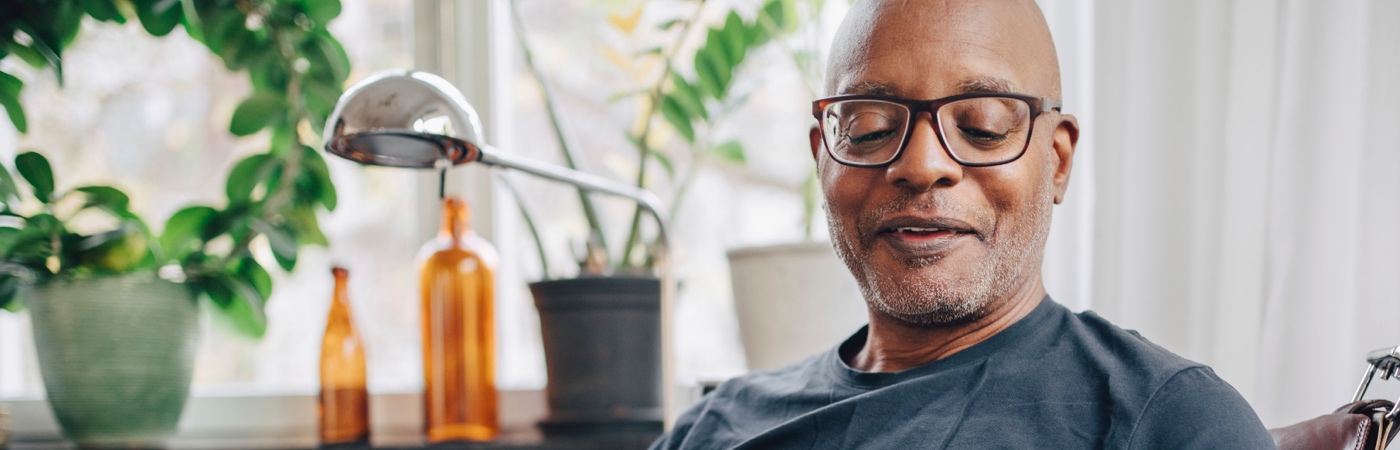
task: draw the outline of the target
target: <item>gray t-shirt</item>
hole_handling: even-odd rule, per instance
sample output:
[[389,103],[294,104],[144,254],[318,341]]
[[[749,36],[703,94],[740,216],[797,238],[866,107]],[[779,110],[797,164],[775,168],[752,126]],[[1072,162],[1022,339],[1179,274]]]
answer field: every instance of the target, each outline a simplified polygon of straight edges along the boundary
[[1242,396],[1206,366],[1185,359],[1147,341],[1137,333],[1118,328],[1092,312],[1074,313],[1046,297],[1030,314],[997,335],[941,360],[896,373],[859,372],[843,362],[842,355],[852,355],[864,345],[867,329],[862,329],[836,348],[789,367],[770,372],[751,373],[726,382],[680,417],[674,429],[652,445],[652,449],[917,449],[929,448],[1176,449],[1275,449],[1264,426]]

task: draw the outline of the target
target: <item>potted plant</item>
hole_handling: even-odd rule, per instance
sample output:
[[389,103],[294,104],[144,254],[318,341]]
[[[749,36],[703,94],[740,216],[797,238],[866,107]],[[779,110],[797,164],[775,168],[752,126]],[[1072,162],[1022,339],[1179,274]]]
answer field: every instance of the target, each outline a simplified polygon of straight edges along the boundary
[[[653,243],[643,234],[641,209],[633,210],[624,242],[608,242],[603,233],[603,219],[587,193],[577,193],[589,230],[577,277],[541,280],[530,284],[540,316],[549,382],[547,397],[551,413],[541,426],[546,433],[597,430],[661,431],[661,359],[659,307],[660,284],[654,274]],[[722,22],[707,24],[701,17],[711,17],[710,2],[687,2],[687,14],[658,24],[666,42],[645,42],[635,33],[647,3],[625,15],[612,17],[610,22],[636,48],[614,50],[658,62],[659,70],[639,74],[635,86],[613,97],[638,101],[638,126],[624,131],[637,152],[635,183],[641,188],[663,176],[674,187],[669,204],[674,209],[685,197],[701,166],[711,161],[741,165],[745,159],[744,147],[736,140],[715,141],[714,126],[747,99],[740,78],[755,75],[741,70],[749,54],[765,46],[782,44],[778,38],[795,30],[798,23],[795,0],[767,0],[748,18],[735,9],[727,11]],[[541,84],[545,106],[566,165],[578,169],[582,156],[563,128],[557,96],[536,63],[525,35],[517,34],[525,61]],[[543,256],[544,248],[527,213],[526,221]],[[677,70],[682,62],[693,62],[693,75]],[[686,42],[695,35],[705,39],[697,45]],[[516,33],[526,30],[516,14]],[[516,191],[506,180],[509,193]]]
[[[271,128],[270,148],[239,161],[228,175],[223,206],[189,206],[174,213],[157,232],[129,208],[129,197],[117,187],[97,185],[62,189],[47,159],[35,151],[19,154],[13,162],[18,178],[0,166],[0,308],[15,311],[26,305],[30,310],[40,364],[50,405],[66,437],[83,446],[155,446],[174,433],[191,383],[198,299],[206,299],[240,332],[257,338],[267,330],[263,308],[273,289],[268,264],[291,270],[303,245],[326,245],[316,213],[336,207],[336,192],[313,140],[348,76],[348,59],[325,25],[341,10],[336,0],[217,0],[205,2],[107,1],[64,0],[57,2],[19,1],[0,6],[0,57],[13,54],[37,68],[49,68],[62,81],[62,51],[78,33],[83,17],[118,23],[135,20],[152,35],[163,36],[179,26],[221,58],[228,69],[247,72],[255,92],[238,106],[230,121],[229,132],[242,136]],[[19,100],[23,82],[14,76],[0,71],[0,102],[18,131],[27,132],[27,120]],[[257,247],[267,248],[271,262],[254,257]]]

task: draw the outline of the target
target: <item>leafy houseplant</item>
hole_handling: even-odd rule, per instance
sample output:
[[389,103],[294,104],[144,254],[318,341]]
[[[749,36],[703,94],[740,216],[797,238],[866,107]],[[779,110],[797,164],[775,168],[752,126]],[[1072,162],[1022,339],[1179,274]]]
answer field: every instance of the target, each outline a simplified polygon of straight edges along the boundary
[[[675,186],[667,204],[676,212],[702,167],[711,160],[734,165],[746,163],[745,149],[737,139],[718,142],[714,132],[729,115],[744,105],[750,92],[737,86],[744,77],[757,75],[743,71],[749,55],[766,47],[777,47],[807,75],[815,61],[807,52],[789,47],[782,38],[796,32],[803,18],[799,17],[798,1],[807,4],[807,11],[820,11],[824,0],[762,0],[757,12],[747,19],[735,8],[722,15],[723,21],[704,28],[704,40],[698,46],[689,44],[693,29],[706,26],[703,20],[710,2],[685,0],[664,2],[693,8],[688,16],[672,18],[656,25],[669,42],[645,42],[629,39],[637,49],[614,49],[621,53],[633,52],[638,61],[658,61],[661,70],[635,74],[637,85],[613,96],[609,101],[638,100],[637,126],[623,131],[636,150],[635,185],[644,188],[664,177]],[[580,262],[582,275],[601,275],[613,273],[647,273],[653,264],[648,251],[650,245],[642,235],[642,210],[636,209],[631,216],[625,243],[609,243],[604,237],[603,222],[587,193],[579,191],[580,202],[589,226],[588,250]],[[524,60],[541,86],[547,113],[566,165],[577,170],[583,157],[564,129],[557,93],[536,63],[517,12],[515,28]],[[608,18],[617,32],[636,38],[642,11],[651,3],[644,3],[627,15]],[[811,181],[803,192],[809,218],[816,205]],[[679,70],[688,63],[694,75]],[[535,240],[543,256],[543,245],[536,233]],[[650,171],[656,166],[663,171],[660,177]],[[810,80],[804,80],[815,97]],[[527,212],[526,223],[534,230]],[[678,136],[678,142],[663,136]],[[657,132],[668,128],[671,134]],[[545,274],[550,274],[546,261]]]
[[[267,244],[278,266],[291,271],[302,245],[327,245],[315,213],[335,209],[337,195],[315,141],[349,74],[348,57],[325,25],[340,13],[339,0],[222,0],[198,1],[114,0],[19,0],[0,7],[0,58],[12,53],[37,68],[51,67],[62,81],[62,51],[76,36],[83,17],[121,24],[134,17],[151,35],[164,36],[179,26],[221,58],[227,69],[246,72],[255,91],[235,109],[228,130],[241,137],[271,128],[269,149],[240,160],[228,174],[224,206],[190,206],[169,217],[159,237],[127,208],[128,198],[118,189],[105,186],[82,187],[55,195],[54,177],[46,159],[33,152],[16,157],[16,169],[30,185],[38,210],[25,214],[18,187],[7,171],[0,180],[1,213],[23,220],[19,226],[0,227],[0,256],[6,269],[0,272],[0,307],[17,310],[19,282],[42,283],[55,278],[78,278],[155,270],[163,266],[179,266],[185,282],[199,295],[210,299],[241,332],[260,337],[267,327],[263,307],[273,287],[265,265],[254,258],[250,247]],[[24,83],[12,75],[0,71],[0,100],[17,130],[27,132],[27,121],[18,97]],[[79,235],[64,224],[72,217],[61,217],[67,207],[70,214],[89,209],[105,210],[117,223],[104,231]]]
[[[179,26],[218,56],[229,70],[246,72],[255,92],[235,109],[228,131],[240,137],[271,129],[269,149],[238,161],[228,175],[223,206],[188,206],[172,215],[158,233],[129,208],[130,198],[116,187],[95,185],[61,190],[49,161],[35,151],[18,154],[13,165],[19,177],[0,166],[0,308],[14,311],[28,303],[49,401],[65,435],[83,445],[152,446],[174,433],[192,376],[197,298],[207,298],[238,331],[257,338],[267,330],[263,306],[272,293],[272,278],[252,249],[265,245],[277,267],[292,270],[301,246],[326,244],[316,213],[336,208],[336,192],[315,141],[349,74],[349,59],[325,25],[341,11],[338,0],[13,0],[0,5],[0,57],[14,55],[37,68],[51,68],[62,85],[63,49],[76,38],[84,18],[120,23],[135,19],[150,34],[163,37]],[[17,130],[27,133],[27,120],[20,101],[21,79],[0,71],[0,102]]]
[[[641,228],[641,209],[631,214],[625,242],[611,244],[604,239],[602,220],[587,193],[578,193],[590,231],[579,277],[530,283],[540,317],[549,383],[546,394],[551,413],[540,425],[545,434],[647,431],[661,430],[661,399],[660,282],[650,275],[656,266]],[[666,42],[640,44],[641,48],[617,50],[619,54],[634,53],[638,59],[657,63],[661,70],[635,74],[637,85],[613,97],[613,101],[633,99],[639,105],[634,129],[622,130],[637,152],[635,184],[643,189],[660,177],[648,170],[658,167],[675,188],[669,203],[674,212],[704,163],[713,159],[739,165],[745,161],[744,149],[736,139],[717,143],[714,132],[719,122],[744,103],[747,93],[740,84],[747,56],[766,46],[782,46],[781,38],[797,29],[797,0],[765,0],[749,19],[734,10],[724,11],[722,22],[709,26],[701,19],[711,12],[704,1],[648,2],[626,15],[610,17],[611,25],[636,45],[642,9],[663,2],[686,14],[657,25]],[[576,170],[582,157],[563,125],[557,96],[535,60],[517,12],[515,27],[526,65],[531,68],[542,88],[546,110],[566,164]],[[686,42],[703,26],[704,41],[697,46]],[[692,63],[693,75],[684,73],[685,65]],[[542,261],[545,249],[536,234]],[[526,223],[533,231],[533,222],[526,213]]]

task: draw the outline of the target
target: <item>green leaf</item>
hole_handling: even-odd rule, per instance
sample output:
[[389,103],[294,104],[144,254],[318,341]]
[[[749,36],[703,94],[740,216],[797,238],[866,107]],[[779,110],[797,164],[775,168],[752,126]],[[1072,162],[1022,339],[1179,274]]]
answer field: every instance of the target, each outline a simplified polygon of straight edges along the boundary
[[756,22],[747,28],[745,38],[749,47],[757,47],[767,43],[771,37],[765,24],[768,20],[761,15]]
[[223,234],[241,235],[247,231],[253,216],[253,204],[231,204],[210,220],[202,232],[202,238],[206,241],[212,240]]
[[741,144],[737,141],[732,140],[723,143],[711,150],[712,154],[722,160],[733,163],[742,164],[746,162],[745,152]]
[[732,79],[735,67],[726,61],[722,48],[712,47],[708,47],[703,50],[708,59],[714,63],[714,69],[718,77],[718,82],[720,89],[716,99],[723,101]]
[[183,11],[178,0],[131,0],[141,24],[149,34],[156,36],[164,36],[169,33],[181,22]]
[[266,298],[262,297],[256,289],[247,282],[225,274],[222,278],[230,290],[231,297],[229,302],[221,308],[226,318],[228,318],[236,331],[251,337],[261,337],[265,334],[267,326],[267,320],[264,309]]
[[668,20],[659,24],[657,28],[664,31],[686,22],[686,19],[674,19]]
[[[62,61],[59,55],[61,49],[58,38],[50,33],[42,33],[36,32],[29,27],[21,24],[20,29],[32,38],[32,42],[28,43],[28,48],[39,54],[46,63],[54,68],[56,77],[61,88],[63,78]],[[11,51],[17,50],[19,46],[10,46]],[[37,67],[43,67],[42,63],[34,66]]]
[[343,83],[348,77],[351,68],[348,56],[337,40],[327,34],[323,34],[310,39],[303,47],[303,52],[308,59],[310,66],[307,73],[309,77],[335,84]]
[[[247,18],[235,8],[223,8],[215,6],[209,2],[200,2],[196,4],[196,9],[200,11],[199,18],[202,28],[201,40],[209,50],[222,58],[226,56],[222,52],[225,48],[225,38],[237,29],[247,31],[244,27]],[[229,64],[226,58],[225,65]]]
[[[4,254],[7,260],[39,259],[49,256],[52,252],[51,238],[57,231],[52,229],[52,223],[42,219],[43,223],[33,222],[31,218],[25,220],[25,227],[15,232],[5,232],[12,235],[5,238]],[[0,229],[14,230],[15,228],[5,227]]]
[[198,11],[198,7],[194,4],[194,0],[177,0],[182,10],[180,25],[183,25],[187,35],[199,42],[204,42],[205,28]]
[[290,272],[294,270],[297,260],[296,254],[286,255],[274,252],[274,258],[280,267],[285,271]]
[[634,57],[641,57],[653,55],[664,55],[665,48],[660,46],[656,46],[634,52],[632,55]]
[[21,133],[27,133],[27,120],[19,100],[19,95],[24,83],[17,78],[5,72],[0,72],[0,105],[5,108],[15,129]]
[[249,202],[251,195],[259,183],[264,180],[276,161],[271,155],[261,153],[248,156],[236,164],[230,172],[226,185],[226,194],[230,204]]
[[216,53],[222,57],[227,69],[235,71],[254,66],[267,59],[271,56],[276,56],[277,52],[270,44],[265,32],[261,33],[246,29],[242,20],[235,23],[227,24],[224,28],[225,32],[221,39],[221,45]]
[[663,95],[662,99],[661,110],[663,116],[689,143],[693,143],[695,139],[695,133],[691,123],[691,119],[686,113],[684,109],[674,97],[670,95]]
[[20,283],[19,277],[8,274],[0,274],[0,309],[12,312],[18,312],[22,305],[18,298]]
[[88,186],[76,188],[73,190],[85,194],[87,198],[84,208],[91,207],[101,208],[119,217],[124,217],[131,215],[129,209],[129,197],[121,191],[115,188],[107,186]]
[[54,190],[54,177],[52,169],[47,159],[37,152],[27,152],[17,156],[15,161],[17,172],[32,186],[35,197],[45,204],[49,203]]
[[0,255],[7,255],[16,243],[20,240],[23,235],[23,231],[21,229],[12,227],[0,227]]
[[273,285],[273,280],[267,271],[253,257],[245,257],[239,259],[236,263],[236,268],[235,273],[238,278],[247,283],[256,291],[260,298],[266,299],[271,297]]
[[674,166],[669,157],[663,153],[652,149],[648,149],[648,154],[659,162],[670,178],[674,178],[676,173]]
[[726,55],[731,66],[737,66],[744,60],[747,50],[747,28],[736,12],[731,11],[722,30],[718,34],[719,42],[709,41],[706,46],[719,44],[724,47]]
[[306,170],[306,174],[315,182],[315,199],[329,211],[334,211],[338,202],[337,193],[327,165],[321,154],[310,147],[303,146],[302,167]]
[[639,95],[651,92],[651,88],[643,88],[641,89],[634,89],[615,93],[609,96],[604,102],[610,104],[621,100]]
[[127,221],[119,228],[106,232],[84,237],[74,246],[77,261],[83,267],[89,268],[98,273],[127,273],[141,268],[153,260],[149,241],[141,226]]
[[238,136],[246,136],[254,133],[280,120],[285,116],[287,107],[286,103],[282,96],[264,91],[259,91],[243,101],[236,109],[230,123],[230,132]]
[[334,18],[338,16],[341,12],[341,3],[337,0],[305,0],[305,15],[319,26],[324,27]]
[[791,32],[796,26],[796,6],[794,2],[790,0],[769,0],[760,11],[760,20],[769,20],[780,31]]
[[290,272],[294,268],[297,256],[298,245],[296,237],[291,230],[284,227],[274,226],[260,220],[255,220],[249,225],[253,230],[266,236],[269,244],[275,257],[283,269]]
[[285,94],[290,77],[289,77],[285,67],[278,60],[268,59],[248,68],[249,79],[255,91],[262,92],[268,92],[280,94]]
[[191,206],[178,211],[167,220],[159,240],[167,260],[182,261],[192,253],[199,250],[205,241],[204,231],[208,226],[218,215],[218,210],[205,206]]
[[723,85],[719,82],[720,78],[719,71],[713,57],[706,51],[710,47],[705,47],[696,52],[694,59],[694,63],[697,76],[697,85],[701,88],[703,93],[717,99],[723,94]]
[[39,51],[32,47],[23,45],[16,42],[10,42],[5,45],[5,49],[16,56],[34,68],[41,68],[45,67],[49,64],[49,60]]
[[125,23],[125,19],[116,8],[112,0],[83,0],[84,9],[88,15],[99,21],[111,21],[119,24]]
[[716,99],[722,99],[730,81],[732,68],[725,60],[722,49],[717,46],[707,46],[698,51],[695,57],[696,70],[702,88],[712,97]]
[[289,212],[287,219],[289,225],[299,240],[301,244],[308,245],[312,245],[329,246],[328,240],[320,228],[315,212],[306,208],[296,208]]
[[207,297],[213,303],[222,310],[228,306],[232,301],[232,288],[222,279],[216,276],[207,276],[191,281],[191,285]]
[[310,78],[303,79],[302,90],[303,96],[306,101],[306,107],[313,114],[312,127],[316,135],[320,135],[326,120],[332,112],[342,92],[338,84],[328,85]]
[[672,73],[673,90],[672,94],[677,102],[690,117],[699,117],[704,120],[710,119],[703,103],[703,97],[699,91],[690,83],[678,74]]
[[8,168],[0,164],[0,203],[4,203],[8,207],[13,202],[18,202],[20,198],[20,192],[18,186]]

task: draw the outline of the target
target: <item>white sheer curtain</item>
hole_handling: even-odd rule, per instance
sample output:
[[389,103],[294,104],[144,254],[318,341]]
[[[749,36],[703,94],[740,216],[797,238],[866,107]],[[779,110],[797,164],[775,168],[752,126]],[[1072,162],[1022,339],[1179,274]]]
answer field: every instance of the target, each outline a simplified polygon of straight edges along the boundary
[[[1179,354],[1211,365],[1248,398],[1268,427],[1284,425],[1325,413],[1349,400],[1364,367],[1364,353],[1400,342],[1400,91],[1400,3],[1389,1],[1152,0],[1146,1],[1041,0],[1060,48],[1068,110],[1081,118],[1083,135],[1068,203],[1058,208],[1045,270],[1052,295],[1072,307],[1089,308]],[[1398,382],[1377,383],[1369,397],[1396,396]]]

